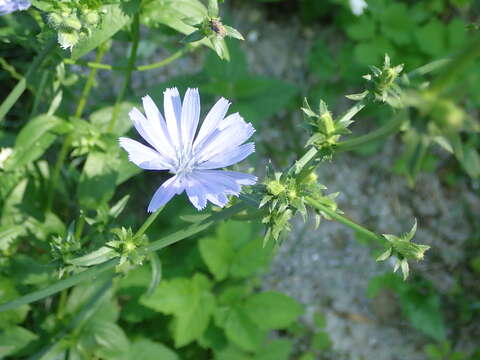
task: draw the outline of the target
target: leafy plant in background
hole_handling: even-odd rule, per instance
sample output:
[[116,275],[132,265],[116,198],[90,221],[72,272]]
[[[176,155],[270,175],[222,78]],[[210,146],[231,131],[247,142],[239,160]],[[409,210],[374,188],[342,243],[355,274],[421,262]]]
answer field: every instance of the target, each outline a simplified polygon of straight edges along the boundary
[[[382,68],[373,67],[363,92],[348,97],[355,102],[349,110],[336,117],[321,100],[317,111],[305,101],[303,109],[310,134],[305,153],[286,169],[269,169],[263,182],[244,190],[237,199],[216,202],[219,206],[194,215],[177,200],[162,208],[163,203],[139,226],[145,210],[129,198],[144,199],[134,176],[140,172],[128,159],[116,140],[131,131],[128,113],[135,104],[126,100],[133,72],[160,68],[203,46],[211,48],[222,61],[232,59],[227,65],[211,55],[200,74],[171,80],[187,86],[201,85],[207,94],[231,97],[243,116],[256,125],[289,103],[299,90],[286,82],[249,73],[244,56],[236,45],[227,46],[225,36],[242,39],[240,33],[220,20],[217,0],[210,0],[207,6],[197,0],[64,1],[34,0],[28,13],[11,14],[1,19],[3,41],[12,49],[20,49],[27,60],[33,52],[38,53],[29,66],[18,62],[18,69],[2,58],[2,65],[16,81],[0,106],[0,120],[4,129],[0,133],[1,151],[0,291],[0,355],[13,357],[101,359],[200,358],[287,359],[292,350],[295,323],[303,307],[286,295],[272,291],[260,291],[259,272],[267,266],[274,250],[290,227],[290,220],[298,213],[307,218],[311,213],[319,224],[321,219],[336,220],[388,248],[381,258],[397,257],[405,279],[409,273],[408,260],[421,260],[428,246],[413,243],[414,229],[405,237],[377,234],[347,218],[319,180],[315,170],[326,160],[333,160],[336,152],[350,150],[398,132],[408,121],[407,112],[420,109],[429,117],[439,105],[454,111],[460,109],[441,93],[476,55],[478,39],[474,39],[430,85],[411,81],[415,74],[426,74],[435,67],[430,64],[402,78],[400,66],[391,66],[387,57]],[[178,34],[177,49],[167,58],[154,64],[138,65],[137,60],[142,24],[167,34],[166,26]],[[359,111],[379,104],[393,109],[394,118],[389,123],[368,134],[343,140]],[[124,75],[112,105],[87,104],[99,69]],[[125,61],[110,65],[102,62],[113,40],[130,42]],[[302,355],[304,359],[331,346],[323,322],[319,319],[311,351]],[[179,128],[194,118],[184,115],[192,110],[187,96],[185,108],[165,109],[167,121],[176,120]],[[130,152],[130,160],[147,169],[156,158],[136,157],[147,153]],[[86,79],[69,71],[72,64],[90,69]],[[145,106],[148,121],[160,120],[154,106]],[[406,315],[415,320],[416,307],[408,307],[410,293],[404,300]],[[445,336],[437,329],[420,329],[439,341]],[[155,97],[165,89],[164,83],[149,92]],[[95,49],[94,62],[82,58]],[[214,135],[222,134],[222,115]],[[194,244],[181,240],[201,235]],[[266,224],[263,239],[260,233],[260,221]],[[142,129],[140,133],[148,142],[150,134]],[[204,233],[215,224],[215,230]]]

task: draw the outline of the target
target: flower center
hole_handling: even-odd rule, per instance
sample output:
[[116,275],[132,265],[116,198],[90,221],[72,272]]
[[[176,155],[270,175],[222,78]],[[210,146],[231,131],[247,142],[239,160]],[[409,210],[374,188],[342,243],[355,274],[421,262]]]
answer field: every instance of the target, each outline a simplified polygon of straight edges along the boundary
[[177,175],[182,176],[184,176],[190,174],[194,169],[196,163],[195,158],[192,153],[192,152],[187,149],[178,149],[177,152],[177,157],[175,167],[173,172]]

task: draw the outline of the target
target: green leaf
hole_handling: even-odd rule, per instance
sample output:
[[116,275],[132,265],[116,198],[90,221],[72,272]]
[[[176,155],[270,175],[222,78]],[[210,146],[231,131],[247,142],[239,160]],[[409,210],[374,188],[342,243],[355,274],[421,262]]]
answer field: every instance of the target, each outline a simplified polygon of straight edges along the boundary
[[[112,133],[118,136],[124,135],[129,131],[132,126],[132,123],[128,115],[132,108],[136,105],[130,102],[122,102],[119,106],[119,111],[117,120],[115,124],[115,128],[113,129]],[[95,111],[90,116],[90,121],[96,128],[100,132],[105,133],[107,130],[111,119],[114,106],[108,106]]]
[[97,47],[105,41],[109,39],[131,21],[133,16],[139,9],[140,0],[132,0],[128,1],[123,1],[119,4],[114,4],[101,6],[98,11],[103,13],[101,22],[98,27],[93,29],[90,36],[82,36],[79,41],[72,50],[72,58],[77,59],[81,57]]
[[438,57],[442,56],[446,51],[446,29],[445,25],[435,18],[434,18],[425,25],[414,32],[415,37],[419,47],[425,54],[433,56]]
[[440,306],[440,300],[438,295],[430,293],[427,296],[422,292],[412,289],[401,294],[400,299],[402,305],[402,309],[404,313],[414,327],[429,336],[438,341],[443,341],[446,337],[446,329]]
[[244,38],[240,32],[234,28],[227,25],[224,25],[225,31],[226,29],[227,36],[240,40],[244,40]]
[[157,311],[174,316],[172,327],[174,340],[177,347],[183,346],[199,338],[207,328],[215,306],[215,299],[210,290],[212,285],[208,279],[202,274],[195,274],[191,279],[181,278],[161,282],[154,292],[149,296],[143,296],[139,302],[144,305]]
[[66,262],[74,265],[86,267],[102,263],[111,259],[118,255],[115,250],[109,247],[104,246],[86,255],[72,259]]
[[205,35],[203,31],[199,30],[195,30],[195,31],[186,36],[181,42],[188,43],[199,41],[205,37]]
[[38,336],[24,328],[17,326],[6,328],[0,335],[0,357],[3,358],[3,357],[13,355],[22,349],[27,348],[30,343],[36,340]]
[[12,241],[17,237],[25,232],[25,228],[23,226],[17,225],[8,225],[4,226],[0,226],[0,250],[3,251],[7,249]]
[[113,196],[118,175],[118,169],[115,165],[119,162],[114,160],[110,154],[99,151],[92,151],[89,154],[85,163],[82,174],[79,181],[77,195],[81,206],[88,209],[96,209],[103,203],[108,201]]
[[[144,6],[141,20],[148,26],[154,28],[161,24],[165,25],[185,35],[191,34],[198,29],[188,24],[183,20],[187,20],[188,23],[199,23],[208,16],[206,7],[200,0],[153,0]],[[215,50],[215,47],[208,38],[201,39],[200,43]],[[222,48],[227,49],[224,40],[220,40]]]
[[237,306],[230,309],[226,315],[225,321],[222,327],[224,328],[227,338],[232,342],[241,348],[248,351],[256,351],[260,346],[265,336],[265,332],[255,324],[245,311],[241,307]]
[[292,351],[292,341],[285,339],[278,339],[274,340],[262,348],[253,358],[253,360],[288,360],[289,356]]
[[198,243],[201,256],[210,271],[214,276],[217,281],[222,281],[227,277],[232,260],[234,256],[234,251],[229,240],[225,237],[207,237],[200,239]]
[[67,129],[67,123],[59,117],[46,115],[41,115],[29,121],[26,126],[23,127],[16,139],[15,146],[12,154],[7,160],[5,164],[5,170],[13,170],[26,165],[40,158],[53,142],[57,136],[52,132],[56,131],[61,133]]
[[375,22],[367,16],[360,16],[355,22],[350,25],[346,27],[346,31],[349,37],[354,40],[368,40],[374,37],[375,31]]
[[[5,328],[9,326],[23,322],[26,317],[29,310],[29,305],[23,305],[23,306],[4,312],[0,312],[0,329]],[[7,278],[0,278],[0,304],[5,303],[19,297],[19,295],[12,280]]]
[[280,329],[288,327],[291,324],[303,313],[303,307],[293,299],[284,294],[277,292],[265,292],[263,293],[255,294],[247,298],[245,305],[245,311],[250,317],[260,328],[267,329]]
[[129,354],[127,359],[144,360],[178,360],[179,358],[177,354],[173,351],[164,345],[160,343],[152,341],[146,338],[138,338],[131,344]]
[[272,245],[263,246],[262,239],[257,237],[246,243],[246,244],[236,251],[235,256],[232,262],[230,270],[231,276],[238,278],[245,278],[257,273],[267,266],[272,256]]
[[398,45],[406,45],[410,43],[412,31],[411,30],[415,25],[408,13],[407,6],[403,3],[393,3],[384,11],[380,19],[381,23],[382,33]]
[[123,359],[125,355],[129,352],[130,344],[123,330],[116,324],[110,321],[94,319],[87,324],[83,330],[84,337],[80,341],[80,345],[86,349],[93,350],[98,357],[106,359]]

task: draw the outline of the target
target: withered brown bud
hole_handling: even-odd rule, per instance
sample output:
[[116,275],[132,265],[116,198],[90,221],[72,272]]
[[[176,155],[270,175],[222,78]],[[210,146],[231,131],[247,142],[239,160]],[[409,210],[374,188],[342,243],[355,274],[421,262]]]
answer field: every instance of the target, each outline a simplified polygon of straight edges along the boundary
[[211,30],[217,34],[220,38],[224,38],[226,36],[227,32],[225,28],[219,19],[210,19],[210,23],[209,23]]

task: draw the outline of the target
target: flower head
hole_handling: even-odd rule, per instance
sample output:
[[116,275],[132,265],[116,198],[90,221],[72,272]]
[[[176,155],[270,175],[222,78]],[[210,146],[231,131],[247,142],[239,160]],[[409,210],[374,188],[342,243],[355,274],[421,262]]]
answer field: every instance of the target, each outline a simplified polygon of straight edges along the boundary
[[13,152],[13,149],[11,148],[0,148],[0,169],[3,169],[4,167],[5,161],[10,157]]
[[242,185],[253,185],[257,179],[254,175],[217,169],[230,166],[244,159],[255,151],[253,142],[244,143],[255,131],[251,123],[246,123],[237,112],[226,117],[230,103],[222,97],[209,111],[197,132],[200,116],[200,97],[197,89],[188,89],[182,103],[178,90],[172,87],[164,92],[164,118],[149,95],[142,98],[145,117],[138,109],[133,108],[129,115],[137,131],[151,147],[146,146],[132,139],[121,137],[119,143],[129,154],[129,160],[145,170],[167,170],[174,175],[160,186],[154,194],[148,207],[149,212],[155,211],[166,203],[176,194],[180,194],[185,190],[191,202],[198,210],[205,208],[208,201],[223,208],[228,202],[227,195],[239,196]]
[[24,0],[0,0],[0,15],[5,15],[11,13],[15,11],[28,9],[31,5],[30,1]]
[[365,0],[349,0],[349,4],[352,12],[354,15],[358,16],[362,15],[364,11],[367,7],[368,5]]

